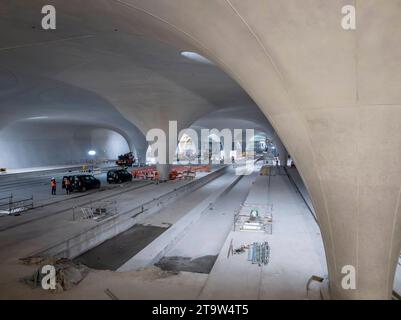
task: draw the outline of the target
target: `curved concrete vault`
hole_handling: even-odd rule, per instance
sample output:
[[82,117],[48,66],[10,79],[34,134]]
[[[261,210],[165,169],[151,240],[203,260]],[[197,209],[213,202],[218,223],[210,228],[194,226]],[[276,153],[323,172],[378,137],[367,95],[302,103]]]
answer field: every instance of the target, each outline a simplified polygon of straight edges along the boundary
[[[143,30],[149,30],[150,24],[139,15],[135,17],[117,3],[108,1],[53,1],[57,11],[58,29],[50,32],[42,30],[40,26],[41,17],[40,10],[45,1],[33,1],[22,7],[12,1],[4,1],[1,19],[4,29],[13,32],[1,32],[0,108],[4,110],[0,126],[25,117],[36,117],[45,115],[56,120],[60,117],[91,122],[110,127],[124,135],[143,161],[147,147],[144,137],[150,128],[168,129],[168,120],[177,120],[179,129],[187,127],[197,119],[216,109],[237,106],[257,107],[245,92],[231,79],[215,66],[197,63],[181,56],[176,48],[155,39],[151,40]],[[166,41],[170,38],[155,32]],[[12,108],[14,113],[4,111]]]
[[[341,8],[350,1],[296,1],[255,0],[251,3],[238,0],[212,1],[186,1],[126,0],[117,2],[126,8],[153,17],[156,25],[175,33],[223,68],[229,74],[247,91],[269,119],[294,159],[312,197],[324,239],[330,279],[330,293],[333,298],[390,298],[397,259],[401,248],[401,216],[400,207],[401,155],[399,151],[401,122],[401,102],[399,65],[401,28],[401,1],[395,0],[384,2],[375,0],[351,1],[357,9],[357,31],[345,31],[341,26]],[[345,290],[342,286],[342,268],[348,264],[356,268],[356,290]]]
[[215,128],[219,130],[222,130],[226,128],[233,129],[243,129],[243,136],[242,140],[245,141],[245,129],[254,129],[255,136],[260,135],[260,134],[272,141],[276,147],[278,151],[281,163],[286,163],[288,154],[279,137],[271,125],[266,119],[264,115],[259,109],[247,107],[237,107],[220,109],[210,113],[205,116],[198,119],[190,126],[197,131],[199,136],[201,128],[211,129]]
[[[63,123],[67,134],[69,124],[72,132],[77,126],[86,127],[96,127],[115,131],[123,136],[127,141],[131,150],[140,155],[146,150],[146,143],[144,135],[137,127],[122,116],[111,103],[99,95],[84,89],[58,81],[34,75],[28,75],[24,73],[18,73],[14,71],[12,75],[16,80],[13,86],[8,91],[6,86],[1,86],[0,95],[0,108],[2,115],[0,122],[0,140],[4,140],[4,136],[7,136],[7,141],[13,142],[11,131],[19,122],[27,123]],[[61,158],[51,156],[63,148],[62,142],[53,152],[49,152],[38,159],[46,159],[46,165],[53,164],[59,165],[65,163]],[[5,161],[1,160],[1,165],[9,168],[20,167],[19,163],[28,166],[35,166],[39,164],[33,162],[29,165],[29,158],[16,162],[10,158]],[[7,83],[11,73],[5,69],[0,69],[0,84]],[[43,125],[42,131],[47,133],[50,139],[57,130],[55,126]],[[14,135],[20,136],[17,128]],[[33,130],[39,134],[40,130]]]
[[[98,160],[115,159],[116,155],[128,152],[130,150],[128,140],[114,130],[88,123],[73,121],[67,119],[61,120],[42,118],[34,118],[16,121],[4,128],[0,132],[0,164],[7,168],[24,168],[45,166],[78,164],[86,162],[90,160]],[[96,156],[92,157],[88,155],[88,150],[96,150]]]
[[[14,29],[12,35],[2,33],[1,61],[12,70],[28,67],[22,62],[28,58],[36,62],[29,72],[74,85],[104,97],[143,133],[153,127],[166,128],[169,120],[178,120],[179,126],[185,127],[214,109],[238,105],[253,108],[253,102],[230,81],[224,80],[216,93],[204,83],[210,80],[203,71],[212,66],[199,66],[176,55],[177,51],[166,49],[164,44],[145,46],[144,35],[161,40],[182,50],[194,50],[215,62],[245,90],[266,116],[294,159],[313,201],[323,236],[328,264],[331,296],[335,298],[390,298],[397,259],[401,248],[401,211],[400,206],[401,154],[398,148],[401,142],[401,78],[399,58],[401,54],[401,0],[355,0],[322,1],[318,0],[254,0],[250,2],[238,0],[168,0],[88,0],[52,1],[59,13],[57,32],[45,32],[30,27],[40,21],[40,7],[49,1],[33,1],[24,7],[8,0],[3,3],[4,26]],[[357,30],[345,31],[341,26],[341,7],[351,3],[357,7]],[[342,268],[348,265],[356,267],[356,290],[345,290],[342,286]],[[176,65],[189,64],[189,74],[177,75]],[[157,67],[149,60],[143,56],[153,57],[162,63]],[[193,82],[194,75],[207,80]],[[223,91],[228,99],[216,99]],[[117,42],[115,32],[123,33]],[[17,17],[11,21],[6,14]],[[134,56],[135,51],[145,55]],[[214,73],[215,80],[222,76]]]

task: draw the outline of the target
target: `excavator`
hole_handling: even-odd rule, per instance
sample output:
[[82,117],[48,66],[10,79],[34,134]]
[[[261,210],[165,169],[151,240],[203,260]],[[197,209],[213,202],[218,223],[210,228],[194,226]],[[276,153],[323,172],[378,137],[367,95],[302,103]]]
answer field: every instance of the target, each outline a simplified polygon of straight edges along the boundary
[[130,153],[123,154],[118,156],[118,160],[116,162],[117,165],[120,166],[125,166],[123,167],[132,166],[135,162],[136,160],[133,154],[133,152],[128,152]]

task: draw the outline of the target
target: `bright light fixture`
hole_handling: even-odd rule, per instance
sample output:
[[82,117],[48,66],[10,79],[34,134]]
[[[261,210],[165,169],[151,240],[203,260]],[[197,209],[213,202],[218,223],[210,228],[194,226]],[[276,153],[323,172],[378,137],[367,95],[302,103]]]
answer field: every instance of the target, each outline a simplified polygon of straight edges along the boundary
[[96,154],[96,151],[94,150],[90,150],[89,152],[88,150],[88,155],[93,156],[97,155]]
[[47,119],[50,117],[46,116],[36,116],[38,117],[34,117],[26,118],[26,120],[40,120]]
[[181,54],[183,56],[194,61],[206,64],[213,64],[211,61],[199,54],[194,52],[186,51],[182,51]]

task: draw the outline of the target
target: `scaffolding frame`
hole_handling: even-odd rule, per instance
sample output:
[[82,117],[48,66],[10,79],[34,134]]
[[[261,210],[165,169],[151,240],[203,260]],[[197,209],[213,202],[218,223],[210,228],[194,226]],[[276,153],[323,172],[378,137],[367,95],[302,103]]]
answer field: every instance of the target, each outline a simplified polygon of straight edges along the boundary
[[[264,232],[268,234],[272,234],[273,230],[273,204],[262,205],[258,204],[244,203],[240,208],[234,216],[234,231],[243,231]],[[258,212],[258,216],[253,218],[252,218],[250,214],[252,209],[256,209]]]
[[100,221],[104,219],[117,214],[117,202],[114,200],[108,200],[110,201],[104,200],[106,201],[101,201],[91,202],[89,206],[76,206],[72,207],[73,219],[74,221],[85,220],[91,220]]

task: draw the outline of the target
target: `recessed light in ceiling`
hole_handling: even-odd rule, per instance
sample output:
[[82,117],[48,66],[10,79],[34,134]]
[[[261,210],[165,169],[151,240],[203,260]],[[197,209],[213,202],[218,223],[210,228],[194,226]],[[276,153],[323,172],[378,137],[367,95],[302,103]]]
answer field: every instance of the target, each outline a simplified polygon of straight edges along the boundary
[[200,63],[209,64],[213,64],[213,62],[212,62],[206,58],[199,54],[194,52],[187,51],[183,51],[182,50],[181,55],[189,59]]

